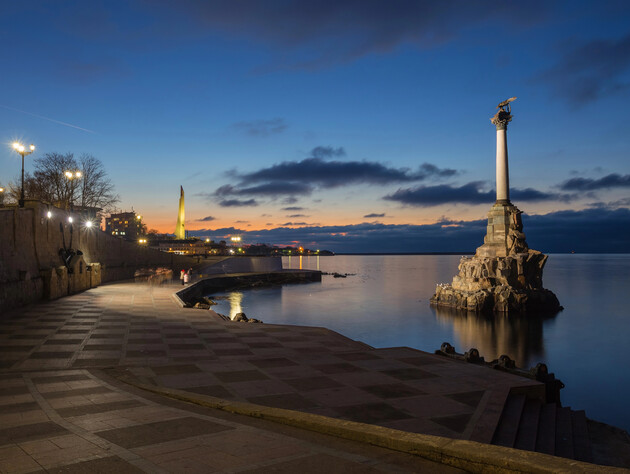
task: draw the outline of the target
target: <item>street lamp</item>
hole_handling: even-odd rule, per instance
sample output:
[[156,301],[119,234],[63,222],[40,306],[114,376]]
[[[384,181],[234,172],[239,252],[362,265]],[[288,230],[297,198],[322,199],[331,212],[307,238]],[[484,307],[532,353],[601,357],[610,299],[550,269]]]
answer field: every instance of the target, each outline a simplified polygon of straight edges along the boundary
[[25,198],[24,191],[24,156],[31,154],[35,150],[35,146],[32,144],[30,145],[28,151],[24,145],[18,142],[14,142],[12,146],[15,151],[22,156],[21,182],[21,192],[19,202],[19,207],[24,207],[24,202]]
[[76,179],[80,179],[82,176],[82,172],[78,170],[74,170],[76,171],[65,171],[64,175],[70,182],[70,208],[73,212],[74,208],[73,209],[74,194],[75,187],[72,183],[72,181]]
[[0,206],[1,208],[4,204],[4,193],[5,189],[2,187],[0,187]]

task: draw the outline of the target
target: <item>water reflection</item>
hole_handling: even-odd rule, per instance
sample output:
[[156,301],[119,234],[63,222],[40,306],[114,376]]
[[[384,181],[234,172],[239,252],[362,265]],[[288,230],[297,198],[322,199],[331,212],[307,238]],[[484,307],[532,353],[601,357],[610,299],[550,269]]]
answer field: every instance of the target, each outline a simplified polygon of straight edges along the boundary
[[516,361],[517,366],[524,368],[529,368],[537,363],[546,361],[546,357],[543,333],[543,320],[555,317],[555,315],[546,318],[530,315],[495,315],[491,316],[459,311],[447,308],[433,308],[433,309],[438,321],[452,325],[456,339],[453,343],[457,351],[462,353],[473,347],[477,348],[482,356],[488,361],[505,354]]
[[231,320],[235,318],[236,314],[243,312],[242,307],[243,293],[239,291],[231,291],[227,296],[230,306],[230,312],[229,316]]

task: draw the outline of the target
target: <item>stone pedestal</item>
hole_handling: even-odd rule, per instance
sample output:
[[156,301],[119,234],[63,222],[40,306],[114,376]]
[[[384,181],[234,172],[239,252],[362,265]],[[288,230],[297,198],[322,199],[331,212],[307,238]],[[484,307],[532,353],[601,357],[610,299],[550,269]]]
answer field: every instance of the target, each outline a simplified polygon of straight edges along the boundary
[[556,312],[561,309],[557,297],[550,291],[542,287],[542,272],[548,256],[528,248],[523,231],[520,210],[511,204],[502,204],[496,203],[488,214],[488,224],[484,244],[478,248],[474,256],[463,256],[458,267],[459,273],[453,279],[452,284],[439,284],[430,302],[435,305],[478,312],[524,313],[529,312]]

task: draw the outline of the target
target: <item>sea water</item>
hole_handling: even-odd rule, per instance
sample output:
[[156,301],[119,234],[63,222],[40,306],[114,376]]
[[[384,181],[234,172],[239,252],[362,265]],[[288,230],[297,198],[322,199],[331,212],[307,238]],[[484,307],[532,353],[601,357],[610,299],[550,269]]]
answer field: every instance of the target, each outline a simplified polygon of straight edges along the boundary
[[627,348],[630,341],[630,255],[603,255],[569,254],[550,256],[544,271],[543,285],[557,295],[565,310],[549,318],[462,315],[456,312],[435,309],[428,304],[437,283],[450,282],[457,271],[460,256],[410,255],[331,256],[283,258],[283,267],[321,270],[328,273],[350,274],[343,279],[324,274],[322,282],[237,291],[213,295],[226,297],[214,309],[218,312],[232,316],[239,312],[268,323],[322,326],[375,347],[406,346],[430,352],[439,348],[442,342],[450,342],[460,354],[475,346],[487,361],[507,353],[520,367],[528,368],[542,361],[567,387],[561,391],[563,405],[586,410],[588,417],[630,430],[630,374]]

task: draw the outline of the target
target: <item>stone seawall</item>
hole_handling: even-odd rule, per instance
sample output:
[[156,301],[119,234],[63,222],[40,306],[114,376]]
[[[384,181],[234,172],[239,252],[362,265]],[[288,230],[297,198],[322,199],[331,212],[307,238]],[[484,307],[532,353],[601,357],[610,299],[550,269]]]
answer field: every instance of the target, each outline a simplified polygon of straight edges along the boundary
[[[162,252],[114,237],[94,228],[86,228],[80,215],[70,213],[36,201],[27,201],[25,208],[0,208],[0,314],[9,309],[38,301],[43,298],[53,299],[90,288],[104,282],[134,278],[136,271],[143,269],[167,268],[173,270],[177,276],[182,268],[201,266],[209,274],[213,265],[222,262],[222,266],[212,272],[229,273],[245,271],[260,271],[265,268],[276,269],[282,263],[279,258],[268,259],[274,262],[265,262],[263,257],[258,259],[215,257],[206,258],[181,256]],[[65,248],[83,252],[72,259],[69,266],[65,265],[59,251]],[[73,217],[73,223],[69,222],[68,217]]]

